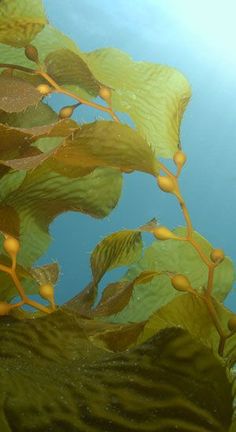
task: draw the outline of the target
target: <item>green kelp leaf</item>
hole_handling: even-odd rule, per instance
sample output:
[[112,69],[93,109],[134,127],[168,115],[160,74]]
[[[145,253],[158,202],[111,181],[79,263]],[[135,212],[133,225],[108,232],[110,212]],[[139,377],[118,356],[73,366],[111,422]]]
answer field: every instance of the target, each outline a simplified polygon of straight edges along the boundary
[[56,147],[60,147],[59,146],[64,140],[63,141],[61,137],[47,137],[43,138],[39,138],[34,144],[40,151],[46,153],[44,152],[50,151],[56,149]]
[[[34,38],[33,44],[37,49],[39,53],[39,58],[42,63],[48,55],[53,52],[64,48],[69,50],[80,56],[81,54],[78,46],[67,36],[61,32],[57,29],[50,25],[46,25],[42,31]],[[24,54],[24,50],[19,50],[19,49],[2,44],[0,44],[0,55],[1,63],[14,64],[31,68],[34,68],[34,64],[26,58]],[[77,93],[82,97],[89,99],[92,96],[80,87],[71,85],[66,87]],[[33,76],[33,80],[35,83],[35,79]],[[30,77],[28,79],[30,82]]]
[[[56,28],[49,24],[44,27],[44,29],[35,37],[33,44],[38,50],[41,61],[45,61],[46,57],[51,53],[57,50],[63,49],[67,49],[79,55],[82,54],[78,46],[72,39]],[[30,62],[31,66],[33,64]],[[1,53],[1,47],[0,50]]]
[[32,85],[26,81],[19,78],[12,77],[8,77],[0,75],[0,109],[4,111],[9,113],[13,113],[20,112],[24,110],[29,106],[38,104],[42,97],[41,93]]
[[125,53],[116,49],[107,48],[94,51],[83,56],[90,69],[96,78],[112,89],[112,105],[114,110],[124,112],[130,115],[140,133],[152,147],[159,157],[163,157],[170,158],[177,149],[180,140],[179,135],[180,123],[186,106],[191,96],[191,91],[189,83],[183,75],[177,70],[168,66],[143,62],[135,62]]
[[[189,332],[191,336],[212,350],[216,356],[218,354],[219,342],[219,336],[203,299],[194,296],[190,294],[182,294],[182,295],[174,299],[169,303],[158,310],[149,318],[139,339],[139,343],[143,342],[155,334],[162,329],[168,327],[180,327]],[[224,331],[228,333],[227,323],[232,314],[232,312],[226,308],[220,303],[213,299],[213,303],[220,322]],[[236,334],[227,340],[225,346],[223,355],[231,365],[236,361]]]
[[15,47],[23,47],[29,43],[43,28],[47,22],[44,12],[42,0],[1,0],[0,9],[0,41],[5,44]]
[[58,114],[50,107],[44,103],[40,102],[35,106],[31,106],[22,112],[14,113],[7,113],[3,111],[0,112],[0,122],[5,124],[6,122],[10,127],[21,128],[31,128],[48,125],[54,123],[58,122]]
[[[136,265],[132,267],[125,276],[123,280],[132,280],[143,271],[166,271],[183,274],[190,280],[192,287],[196,289],[200,288],[207,283],[208,274],[206,265],[203,263],[195,249],[189,243],[173,240],[156,241],[149,247],[145,251],[143,256]],[[122,322],[145,320],[155,311],[169,302],[181,293],[172,288],[169,276],[162,275],[144,286],[140,285],[136,286],[129,304],[122,312],[116,315],[115,320]],[[214,284],[213,295],[222,302],[232,287],[233,282],[235,278],[235,272],[233,264],[230,258],[226,257],[224,261],[216,268],[214,278]],[[212,248],[209,242],[196,232],[194,232],[194,239],[198,242],[205,253],[209,256]],[[173,231],[176,235],[185,236],[185,228],[178,228]]]
[[10,171],[10,172],[3,176],[0,180],[0,201],[1,203],[13,192],[18,189],[18,188],[22,183],[25,178],[26,174],[24,171],[16,172]]
[[96,97],[98,95],[101,84],[98,82],[83,59],[79,55],[72,51],[66,48],[61,49],[52,52],[46,57],[45,62],[47,69],[48,74],[60,85],[68,84],[77,86],[81,87],[87,91],[91,95]]
[[[43,62],[48,54],[54,51],[62,48],[66,48],[80,55],[80,51],[77,45],[67,36],[51,25],[47,24],[40,33],[38,33],[34,39],[33,44],[37,49],[39,54],[40,61]],[[8,46],[4,44],[0,44],[0,53],[1,63],[14,64],[31,68],[34,68],[34,64],[25,56],[24,51],[14,47]]]
[[1,377],[0,398],[0,422],[1,430],[22,432],[59,431],[103,432],[122,431],[136,432],[159,431],[174,431],[177,427],[182,432],[226,432],[230,426],[232,414],[232,387],[228,380],[226,371],[209,350],[205,348],[180,329],[167,329],[136,348],[120,353],[112,353],[98,348],[86,338],[77,315],[67,314],[61,310],[49,316],[31,321],[15,321],[8,319],[0,321],[0,373]]
[[106,237],[96,246],[91,255],[90,260],[94,283],[98,283],[107,271],[121,266],[128,265],[136,261],[140,258],[142,251],[142,241],[140,232],[135,230],[124,230],[112,234]]
[[230,432],[235,432],[236,430],[236,420],[234,420],[229,431]]
[[99,166],[108,166],[120,168],[123,171],[137,170],[147,172],[156,176],[158,172],[158,163],[155,158],[154,154],[147,142],[134,130],[128,126],[118,123],[106,121],[100,121],[82,126],[79,130],[74,133],[72,138],[67,140],[55,155],[55,159],[67,166],[75,167],[78,166],[87,167],[93,169]]
[[43,165],[28,173],[17,191],[13,192],[5,198],[5,204],[12,206],[17,211],[20,218],[20,222],[21,230],[20,235],[21,249],[19,255],[19,261],[22,265],[29,266],[44,253],[50,242],[50,237],[48,233],[48,226],[55,217],[61,213],[69,210],[82,212],[98,218],[106,216],[116,205],[120,195],[122,183],[122,176],[117,170],[111,169],[97,169],[92,174],[79,178],[75,178],[71,179],[53,171],[51,167],[44,164]]

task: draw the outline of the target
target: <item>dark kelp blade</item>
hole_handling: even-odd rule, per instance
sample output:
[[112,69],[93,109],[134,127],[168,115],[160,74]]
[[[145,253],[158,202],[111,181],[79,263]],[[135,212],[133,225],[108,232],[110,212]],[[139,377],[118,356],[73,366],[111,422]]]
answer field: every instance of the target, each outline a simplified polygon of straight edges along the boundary
[[7,320],[0,321],[0,370],[1,376],[0,399],[0,430],[23,432],[40,432],[44,430],[87,432],[122,432],[126,431],[135,432],[174,432],[176,428],[182,432],[226,432],[230,426],[232,414],[232,389],[225,370],[209,350],[192,340],[189,334],[180,329],[167,329],[137,347],[122,353],[112,353],[99,349],[84,337],[84,330],[80,328],[78,316],[60,311],[50,316],[28,322]]

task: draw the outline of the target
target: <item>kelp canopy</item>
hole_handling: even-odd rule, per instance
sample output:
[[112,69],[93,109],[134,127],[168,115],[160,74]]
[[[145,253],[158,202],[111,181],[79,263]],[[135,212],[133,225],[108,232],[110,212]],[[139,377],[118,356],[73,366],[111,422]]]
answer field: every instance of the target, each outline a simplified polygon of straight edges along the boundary
[[[236,316],[222,305],[234,282],[235,272],[232,261],[194,230],[178,181],[187,159],[180,142],[180,123],[191,94],[189,83],[179,71],[171,67],[144,62],[135,62],[126,54],[113,48],[101,49],[88,53],[82,52],[76,44],[49,24],[41,0],[1,0],[0,7],[0,228],[1,233],[0,270],[0,360],[1,385],[0,390],[0,430],[4,432],[15,431],[103,431],[124,432],[149,431],[172,432],[233,431],[233,368],[235,361],[235,340]],[[183,213],[185,225],[172,231],[153,220],[142,225],[108,235],[95,248],[91,255],[91,283],[65,305],[57,307],[54,297],[59,271],[58,262],[35,268],[35,261],[44,254],[50,244],[49,225],[57,215],[70,210],[82,212],[96,218],[106,217],[118,203],[121,194],[123,173],[141,171],[151,175],[161,190],[175,196]],[[79,123],[71,118],[82,103],[107,115],[105,119],[86,124]],[[108,285],[97,300],[99,284],[106,272],[123,265],[130,267],[123,278]],[[56,113],[50,106],[48,97],[53,93],[70,96],[73,102]],[[142,240],[143,232],[154,237],[154,243],[145,249]],[[174,174],[163,164],[163,158],[173,159],[176,169]],[[120,121],[120,113],[126,113],[134,124],[133,128]],[[38,294],[45,302],[35,301],[31,294]]]

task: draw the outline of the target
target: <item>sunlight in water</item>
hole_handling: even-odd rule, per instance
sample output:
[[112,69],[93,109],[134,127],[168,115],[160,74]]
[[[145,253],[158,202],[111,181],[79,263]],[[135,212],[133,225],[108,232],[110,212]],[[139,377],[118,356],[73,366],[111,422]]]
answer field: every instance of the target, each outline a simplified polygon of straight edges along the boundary
[[152,3],[160,7],[177,22],[179,26],[187,30],[189,37],[195,39],[198,44],[200,49],[202,48],[204,52],[210,50],[212,54],[218,58],[219,62],[226,63],[226,66],[236,66],[236,53],[235,49],[236,33],[235,19],[236,13],[236,4],[235,0],[185,0],[151,0]]

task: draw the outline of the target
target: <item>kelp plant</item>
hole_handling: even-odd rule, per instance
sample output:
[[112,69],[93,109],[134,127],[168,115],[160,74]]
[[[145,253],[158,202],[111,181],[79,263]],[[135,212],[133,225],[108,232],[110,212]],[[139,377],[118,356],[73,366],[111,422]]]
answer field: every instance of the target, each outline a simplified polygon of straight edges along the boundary
[[[85,54],[67,37],[48,24],[41,0],[2,0],[0,4],[0,219],[1,242],[0,267],[0,332],[1,336],[0,353],[0,431],[7,431],[135,431],[234,431],[233,404],[236,316],[221,304],[231,289],[235,278],[232,261],[195,231],[179,185],[179,179],[187,158],[181,147],[179,135],[180,123],[191,94],[189,83],[180,72],[168,66],[132,61],[128,55],[116,49],[99,49]],[[61,307],[55,304],[54,291],[59,273],[57,262],[35,268],[34,263],[46,250],[50,242],[49,224],[60,213],[70,210],[82,212],[96,218],[106,217],[118,203],[122,186],[122,175],[136,170],[151,174],[161,191],[175,196],[181,208],[186,226],[171,230],[153,220],[137,228],[124,230],[109,235],[97,245],[91,255],[92,282],[73,299]],[[98,285],[107,271],[123,265],[130,266],[124,278],[106,286],[97,302]],[[104,119],[85,124],[79,123],[71,118],[83,104],[104,114]],[[55,93],[68,96],[71,102],[57,113],[49,106],[50,96]],[[142,240],[143,232],[154,236],[154,244],[144,249]],[[121,113],[126,113],[133,122],[134,128],[121,122]],[[174,160],[174,173],[162,162],[164,158]],[[44,301],[33,300],[31,294],[39,294]]]

